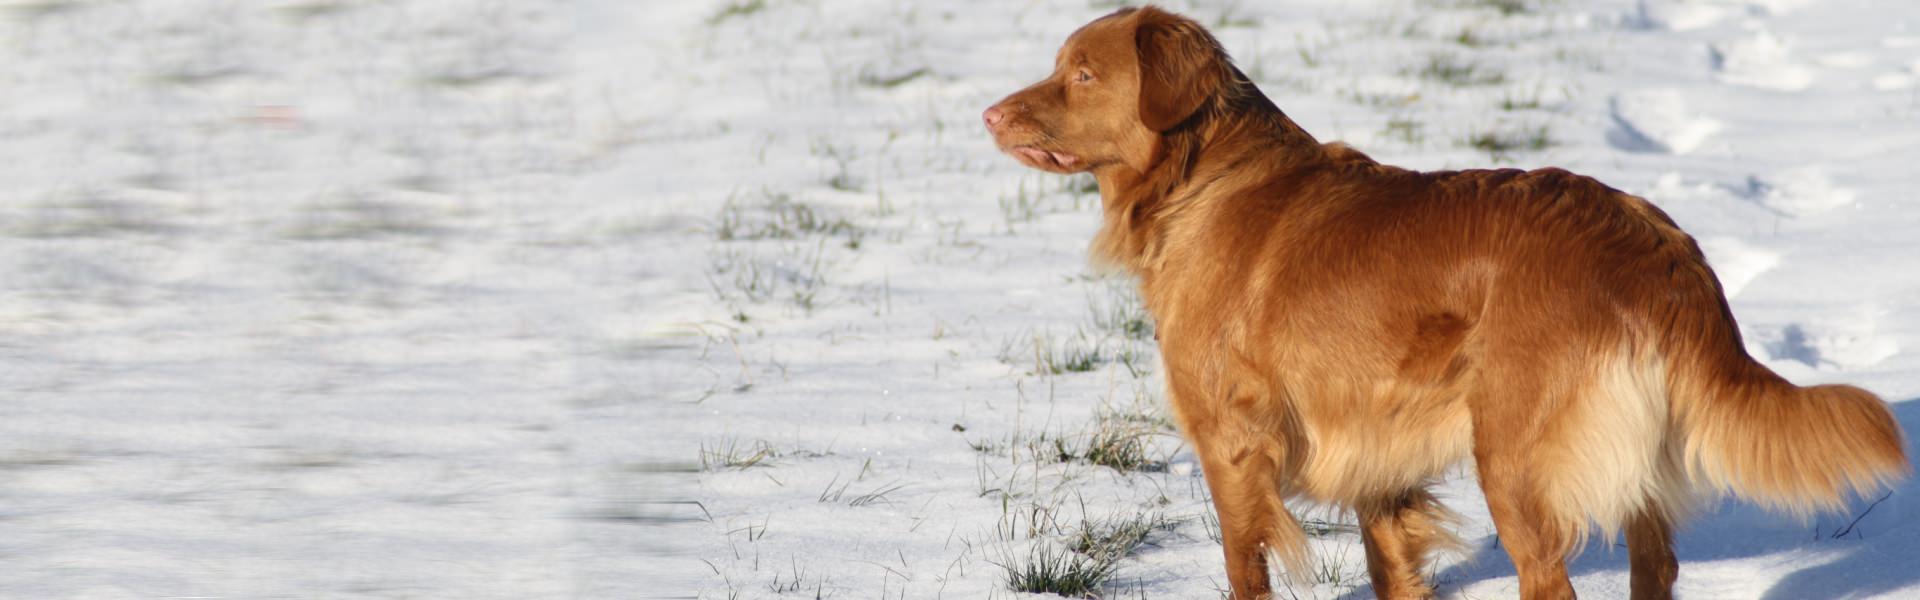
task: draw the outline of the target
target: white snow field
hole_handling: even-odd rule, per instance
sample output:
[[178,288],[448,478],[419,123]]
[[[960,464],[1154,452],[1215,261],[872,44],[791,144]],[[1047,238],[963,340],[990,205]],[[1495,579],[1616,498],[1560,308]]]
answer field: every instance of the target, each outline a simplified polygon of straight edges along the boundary
[[[1165,411],[1150,323],[1124,278],[1090,269],[1084,256],[1099,202],[1087,179],[1034,172],[997,153],[978,120],[985,106],[1046,74],[1065,35],[1116,6],[1110,2],[803,0],[0,0],[0,455],[0,598],[1021,598],[1010,582],[1104,598],[1222,598],[1225,580],[1203,480]],[[1301,0],[1164,3],[1207,24],[1273,100],[1321,140],[1344,140],[1384,161],[1422,169],[1560,165],[1654,200],[1699,239],[1726,284],[1752,354],[1797,383],[1854,382],[1885,396],[1909,433],[1920,418],[1920,3],[1886,0]],[[1803,521],[1730,500],[1707,501],[1678,541],[1682,598],[1920,598],[1920,485]],[[1438,491],[1462,516],[1466,554],[1438,556],[1431,573],[1443,598],[1516,598],[1517,582],[1465,464]],[[1351,515],[1303,504],[1317,559],[1279,598],[1372,598]],[[1570,566],[1583,597],[1624,598],[1629,580],[1620,540],[1596,539]]]

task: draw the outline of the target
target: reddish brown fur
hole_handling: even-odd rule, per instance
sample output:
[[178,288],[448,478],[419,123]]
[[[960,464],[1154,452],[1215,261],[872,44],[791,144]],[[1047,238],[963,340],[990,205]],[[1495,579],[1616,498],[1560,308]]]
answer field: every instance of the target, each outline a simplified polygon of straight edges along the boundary
[[1100,183],[1105,219],[1091,252],[1134,273],[1158,327],[1173,405],[1200,458],[1220,515],[1229,581],[1238,599],[1268,595],[1268,552],[1297,574],[1303,572],[1305,537],[1281,501],[1294,494],[1353,509],[1360,519],[1374,588],[1380,598],[1430,597],[1419,572],[1428,550],[1452,541],[1441,525],[1449,515],[1426,490],[1445,468],[1473,457],[1504,547],[1514,559],[1525,599],[1572,597],[1563,562],[1596,524],[1607,535],[1626,529],[1635,599],[1666,598],[1678,568],[1670,548],[1672,524],[1686,512],[1696,486],[1738,494],[1795,512],[1834,507],[1848,494],[1876,489],[1907,472],[1902,436],[1883,401],[1849,385],[1796,388],[1747,356],[1716,279],[1694,242],[1652,204],[1560,169],[1420,173],[1383,165],[1342,144],[1321,144],[1286,117],[1239,72],[1213,38],[1191,20],[1149,7],[1117,11],[1078,30],[1058,54],[1054,75],[996,104],[984,116],[999,145],[1030,166],[1057,172],[1091,171]]

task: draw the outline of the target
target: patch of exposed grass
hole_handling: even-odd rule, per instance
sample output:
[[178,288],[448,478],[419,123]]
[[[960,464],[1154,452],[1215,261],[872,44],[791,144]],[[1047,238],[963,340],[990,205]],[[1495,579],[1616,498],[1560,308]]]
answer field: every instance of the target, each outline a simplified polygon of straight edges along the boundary
[[1152,319],[1136,289],[1129,282],[1108,286],[1104,295],[1090,293],[1088,299],[1091,322],[1094,328],[1109,335],[1138,342],[1145,342],[1153,339],[1155,335]]
[[69,466],[82,464],[86,462],[76,454],[61,453],[42,451],[17,451],[4,454],[0,454],[0,471],[35,468]]
[[1527,0],[1466,0],[1461,3],[1469,7],[1479,7],[1491,9],[1498,12],[1503,16],[1509,16],[1533,12],[1535,8],[1534,3]]
[[[1339,535],[1359,535],[1358,525],[1350,523],[1342,523],[1313,518],[1299,520],[1303,530],[1309,538],[1327,538]],[[1208,539],[1217,544],[1221,543],[1223,539],[1217,514],[1210,509],[1199,514],[1198,519]]]
[[1423,124],[1408,118],[1400,117],[1389,118],[1384,126],[1381,133],[1383,137],[1400,141],[1411,145],[1424,142]]
[[968,440],[969,447],[983,454],[1011,457],[1015,462],[1034,461],[1045,463],[1063,463],[1078,462],[1108,467],[1120,471],[1164,471],[1167,466],[1165,458],[1150,442],[1155,436],[1166,435],[1173,431],[1173,425],[1163,416],[1138,412],[1106,413],[1097,418],[1083,432],[1070,434],[1042,433],[993,439]]
[[338,0],[317,0],[313,1],[287,3],[276,7],[280,13],[290,19],[299,20],[314,19],[338,15],[349,11],[353,7],[346,2]]
[[1239,2],[1230,2],[1226,8],[1222,10],[1211,26],[1214,29],[1243,28],[1253,28],[1259,25],[1259,20],[1251,16],[1236,14]]
[[1223,535],[1219,519],[1215,511],[1210,508],[1201,513],[1199,517],[1203,528],[1209,540],[1216,544],[1223,544]]
[[1309,68],[1319,67],[1321,64],[1317,50],[1303,44],[1296,47],[1297,56],[1300,58],[1302,64]]
[[1468,27],[1462,29],[1459,33],[1454,36],[1453,41],[1458,44],[1470,48],[1480,48],[1488,45],[1488,41],[1477,34],[1473,28]]
[[1011,559],[1000,565],[1006,572],[1006,586],[1013,591],[1056,595],[1078,598],[1095,598],[1117,567],[1117,560],[1080,554],[1058,545],[1038,543],[1031,546],[1023,559]]
[[767,461],[778,456],[776,450],[765,441],[757,441],[750,443],[743,443],[735,439],[730,439],[712,446],[702,444],[699,451],[699,462],[703,471],[716,471],[724,469],[743,469],[759,466],[769,466]]
[[706,20],[709,26],[716,25],[731,19],[748,16],[760,12],[768,6],[766,0],[739,0],[728,4]]
[[1013,195],[1002,195],[996,200],[1007,232],[1012,233],[1016,223],[1029,223],[1035,220],[1043,211],[1041,207],[1041,199],[1038,193],[1030,193],[1024,178],[1018,185]]
[[1068,192],[1078,195],[1083,195],[1098,194],[1100,190],[1097,179],[1090,174],[1083,173],[1074,175],[1069,177],[1066,184]]
[[835,164],[835,172],[824,180],[830,188],[845,192],[857,192],[863,189],[863,183],[850,174],[850,165],[857,153],[854,149],[838,145],[826,140],[816,140],[810,148],[813,155],[827,158]]
[[1312,570],[1308,575],[1309,580],[1317,584],[1324,584],[1340,587],[1350,587],[1358,585],[1367,575],[1364,568],[1349,570],[1346,559],[1351,547],[1349,543],[1342,545],[1338,554],[1334,555],[1322,552],[1314,554]]
[[1159,514],[1138,514],[1128,517],[1112,517],[1095,521],[1083,521],[1080,529],[1070,540],[1069,547],[1076,553],[1097,557],[1123,557],[1129,555],[1143,542],[1152,530],[1165,526],[1166,520]]
[[718,241],[783,239],[788,240],[814,236],[841,237],[849,248],[857,249],[867,232],[843,216],[830,216],[802,201],[798,201],[788,194],[763,190],[757,203],[750,205],[741,202],[735,197],[729,197],[712,223],[711,230]]
[[1027,374],[1051,376],[1095,371],[1104,365],[1116,363],[1125,368],[1136,379],[1151,373],[1156,355],[1145,341],[1152,338],[1152,325],[1143,309],[1120,304],[1103,304],[1096,300],[1089,300],[1094,306],[1092,330],[1079,329],[1070,335],[1055,335],[1044,331],[1010,338],[1002,344],[996,357],[1003,363],[1016,366],[1027,365]]
[[769,591],[778,594],[798,593],[811,592],[816,599],[823,599],[831,596],[824,590],[825,580],[810,578],[807,570],[798,565],[797,559],[790,559],[790,567],[786,572],[776,571],[772,580],[768,585]]
[[[880,486],[868,492],[848,495],[848,490],[854,481],[850,480],[842,484],[836,476],[819,495],[817,499],[820,503],[844,503],[852,507],[858,507],[891,502],[887,496],[903,488],[903,484],[896,483]],[[838,488],[834,485],[839,482]]]
[[1462,145],[1487,152],[1492,160],[1501,161],[1510,159],[1515,151],[1539,151],[1551,147],[1554,143],[1546,124],[1516,129],[1490,129],[1473,134],[1461,141]]
[[1499,106],[1503,111],[1536,110],[1543,106],[1540,93],[1536,91],[1526,95],[1515,95],[1510,93],[1503,96]]
[[1554,0],[1428,0],[1424,2],[1435,8],[1462,10],[1480,10],[1498,13],[1502,17],[1508,17],[1525,14],[1531,14],[1539,11]]
[[1057,375],[1092,371],[1115,358],[1114,351],[1102,340],[1090,340],[1083,332],[1070,336],[1056,336],[1043,332],[1028,336],[1026,347],[1012,340],[1003,344],[998,357],[1002,362],[1010,365],[1028,362],[1031,366],[1030,375]]
[[[821,300],[820,294],[826,288],[824,239],[808,252],[803,246],[790,251],[793,264],[784,259],[771,260],[751,254],[730,249],[714,254],[707,276],[710,288],[720,300],[727,302],[764,302],[783,297],[806,312],[815,309]],[[734,306],[736,320],[746,322],[749,318],[738,306]]]
[[1084,445],[1074,446],[1061,439],[1055,439],[1055,451],[1061,461],[1078,460],[1123,471],[1151,470],[1157,471],[1166,469],[1164,462],[1149,456],[1148,438],[1159,433],[1136,423],[1114,418],[1104,418],[1096,422],[1095,428],[1083,437]]
[[1457,87],[1466,87],[1495,85],[1506,82],[1505,73],[1449,53],[1438,53],[1429,55],[1427,63],[1415,72],[1421,78]]
[[1366,92],[1355,89],[1341,90],[1339,94],[1350,102],[1375,108],[1399,108],[1409,106],[1421,101],[1421,95],[1417,93],[1384,93]]
[[1028,518],[1024,539],[1058,536],[1055,540],[1037,540],[1029,545],[1025,556],[1017,557],[1010,554],[997,564],[1005,570],[1007,587],[1015,591],[1083,598],[1103,597],[1102,591],[1107,585],[1120,561],[1134,553],[1153,530],[1167,523],[1159,514],[1141,514],[1082,520],[1077,530],[1067,531],[1054,519],[1051,508],[1037,504],[1022,512],[1013,511],[1011,504],[1003,504],[1002,524],[995,532],[1003,541],[1022,539],[1019,524],[1023,515]]
[[878,74],[872,71],[862,71],[857,80],[860,84],[865,86],[886,89],[897,87],[932,73],[930,69],[925,67],[921,67],[900,73],[884,75]]
[[82,6],[78,0],[24,0],[17,2],[13,2],[0,7],[0,13],[26,21],[32,21],[76,10]]

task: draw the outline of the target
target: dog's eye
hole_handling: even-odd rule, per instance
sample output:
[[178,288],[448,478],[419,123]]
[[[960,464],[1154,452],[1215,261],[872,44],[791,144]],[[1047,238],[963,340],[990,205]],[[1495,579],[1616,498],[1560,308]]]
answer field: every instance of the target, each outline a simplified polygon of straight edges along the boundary
[[1078,83],[1084,83],[1092,81],[1094,78],[1090,71],[1083,69],[1078,71],[1075,80]]

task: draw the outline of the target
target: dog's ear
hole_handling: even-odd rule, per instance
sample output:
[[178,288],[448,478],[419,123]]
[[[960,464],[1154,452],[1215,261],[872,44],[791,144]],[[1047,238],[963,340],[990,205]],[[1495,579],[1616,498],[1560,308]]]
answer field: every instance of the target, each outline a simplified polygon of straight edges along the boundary
[[1157,132],[1170,130],[1193,115],[1207,100],[1219,92],[1223,84],[1222,58],[1218,43],[1197,22],[1147,5],[1136,12],[1135,41],[1140,72],[1139,117],[1147,127]]

